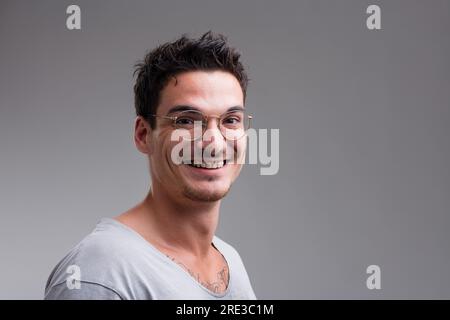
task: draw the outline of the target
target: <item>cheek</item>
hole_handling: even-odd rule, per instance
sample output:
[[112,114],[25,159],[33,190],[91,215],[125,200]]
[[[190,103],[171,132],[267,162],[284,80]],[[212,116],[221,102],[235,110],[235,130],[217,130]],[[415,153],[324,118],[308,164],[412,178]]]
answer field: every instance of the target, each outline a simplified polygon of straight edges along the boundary
[[237,141],[235,148],[236,156],[238,161],[237,162],[241,167],[245,160],[246,148],[247,146],[246,139],[243,138],[241,142],[241,140]]
[[170,138],[170,133],[163,131],[157,131],[154,136],[152,140],[152,152],[151,157],[154,168],[159,168],[159,170],[167,170],[166,168],[172,165],[176,165],[171,161],[171,152],[176,142],[172,142]]
[[160,157],[161,164],[165,166],[170,168],[171,167],[177,166],[172,160],[172,149],[173,151],[175,144],[174,146],[170,140],[169,141],[165,141],[165,143],[163,147],[160,151]]

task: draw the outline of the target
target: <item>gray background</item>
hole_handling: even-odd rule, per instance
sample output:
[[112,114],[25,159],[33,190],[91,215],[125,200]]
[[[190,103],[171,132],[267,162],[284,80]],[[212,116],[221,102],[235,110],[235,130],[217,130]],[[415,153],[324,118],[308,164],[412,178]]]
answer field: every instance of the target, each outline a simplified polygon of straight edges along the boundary
[[[135,149],[132,138],[134,114],[132,66],[148,50],[185,32],[196,36],[210,29],[224,33],[242,52],[251,77],[247,106],[255,116],[256,128],[280,128],[280,172],[274,176],[260,176],[258,165],[248,165],[222,206],[218,235],[236,247],[242,256],[258,299],[450,298],[449,208],[450,204],[449,136],[450,132],[450,1],[228,1],[15,1],[0,1],[0,298],[41,299],[46,280],[52,268],[67,251],[92,230],[100,217],[117,215],[142,200],[149,188],[149,176],[144,156]],[[68,31],[65,26],[67,5],[77,3],[82,9],[82,31]],[[366,7],[371,4],[381,5],[382,31],[371,31],[366,28]],[[367,290],[365,268],[372,264],[381,266],[381,290]]]

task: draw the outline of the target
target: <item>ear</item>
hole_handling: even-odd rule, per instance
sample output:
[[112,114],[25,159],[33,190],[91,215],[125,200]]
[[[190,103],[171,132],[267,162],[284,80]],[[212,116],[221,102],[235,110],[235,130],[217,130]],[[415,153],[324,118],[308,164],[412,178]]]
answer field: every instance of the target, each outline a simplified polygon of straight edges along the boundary
[[141,116],[137,116],[135,120],[134,131],[134,140],[136,148],[141,152],[145,154],[152,154],[152,130],[149,123]]

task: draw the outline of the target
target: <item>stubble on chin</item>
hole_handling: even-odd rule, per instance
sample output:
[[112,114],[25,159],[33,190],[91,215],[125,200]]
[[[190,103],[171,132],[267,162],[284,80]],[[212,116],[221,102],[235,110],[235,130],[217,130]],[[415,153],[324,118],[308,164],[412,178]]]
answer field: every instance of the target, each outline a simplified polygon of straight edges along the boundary
[[206,190],[200,190],[193,188],[189,186],[184,186],[183,191],[183,195],[187,197],[189,199],[194,201],[205,202],[213,202],[218,201],[225,197],[228,193],[231,187],[231,185],[225,190],[220,190],[216,191],[210,190],[204,191]]

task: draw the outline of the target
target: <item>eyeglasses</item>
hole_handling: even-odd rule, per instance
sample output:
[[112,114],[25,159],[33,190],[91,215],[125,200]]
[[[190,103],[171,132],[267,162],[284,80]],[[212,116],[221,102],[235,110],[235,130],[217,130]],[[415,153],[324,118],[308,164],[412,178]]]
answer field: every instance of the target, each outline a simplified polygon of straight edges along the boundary
[[[238,140],[244,136],[251,125],[252,116],[247,114],[244,110],[229,111],[219,116],[209,115],[205,115],[201,112],[196,110],[185,110],[176,113],[172,116],[162,116],[154,114],[150,115],[151,116],[171,120],[174,127],[178,129],[184,129],[189,131],[189,137],[185,137],[186,140],[194,141],[195,140],[201,139],[207,127],[208,120],[211,118],[218,118],[218,127],[224,138],[228,140]],[[194,130],[197,126],[198,130]],[[200,124],[202,130],[200,131]]]

